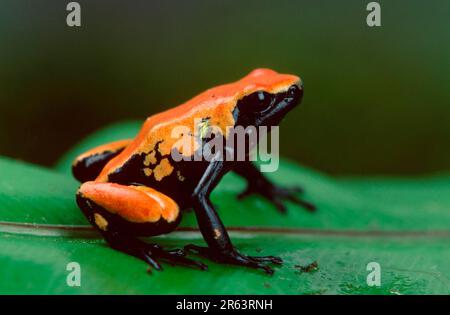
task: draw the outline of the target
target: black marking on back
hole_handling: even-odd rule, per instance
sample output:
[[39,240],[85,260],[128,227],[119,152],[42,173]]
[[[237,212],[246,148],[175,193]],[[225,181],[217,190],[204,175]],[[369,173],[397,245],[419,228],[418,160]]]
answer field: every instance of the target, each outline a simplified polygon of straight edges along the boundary
[[107,163],[121,152],[124,151],[123,150],[110,151],[106,151],[88,156],[76,162],[72,167],[72,171],[73,175],[78,181],[83,182],[95,180],[102,170]]

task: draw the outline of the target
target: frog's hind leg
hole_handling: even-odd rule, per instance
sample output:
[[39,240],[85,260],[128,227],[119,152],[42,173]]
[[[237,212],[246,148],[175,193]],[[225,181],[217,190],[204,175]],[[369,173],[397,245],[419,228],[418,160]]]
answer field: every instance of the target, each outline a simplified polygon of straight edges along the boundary
[[83,182],[94,180],[99,174],[104,167],[108,162],[119,154],[127,147],[131,140],[121,140],[118,141],[102,145],[92,149],[78,156],[74,161],[72,165],[72,171],[74,176],[78,181]]
[[281,187],[273,183],[262,174],[252,162],[248,161],[237,162],[236,167],[232,170],[246,179],[248,183],[246,190],[237,196],[241,199],[252,194],[258,194],[264,197],[274,204],[279,211],[283,213],[286,212],[286,208],[283,203],[283,201],[289,201],[297,204],[301,206],[305,209],[312,212],[316,210],[316,206],[313,204],[297,197],[297,194],[303,192],[303,189],[299,187]]
[[83,183],[78,191],[77,196],[77,203],[87,218],[101,233],[108,244],[115,249],[143,260],[156,270],[162,269],[159,260],[174,264],[196,267],[203,270],[207,268],[203,263],[186,258],[184,250],[165,250],[160,245],[144,242],[136,237],[141,236],[153,236],[167,233],[175,229],[181,218],[181,214],[177,204],[169,197],[150,188],[142,186],[128,186],[112,183],[91,182]]

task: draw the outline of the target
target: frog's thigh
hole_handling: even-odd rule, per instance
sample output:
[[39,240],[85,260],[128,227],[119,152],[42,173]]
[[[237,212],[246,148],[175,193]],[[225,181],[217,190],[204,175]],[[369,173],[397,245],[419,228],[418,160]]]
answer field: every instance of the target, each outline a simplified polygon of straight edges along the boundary
[[122,140],[102,145],[94,148],[78,156],[73,162],[72,167],[72,171],[75,178],[81,182],[85,182],[93,180],[97,177],[103,168],[111,159],[115,157],[125,149],[132,140]]
[[114,183],[109,183],[95,182],[91,181],[83,184],[79,189],[77,195],[77,202],[90,222],[99,229],[104,232],[116,232],[125,233],[131,235],[144,235],[149,236],[167,233],[176,228],[180,221],[181,215],[178,205],[169,197],[151,188],[142,186],[127,186]]

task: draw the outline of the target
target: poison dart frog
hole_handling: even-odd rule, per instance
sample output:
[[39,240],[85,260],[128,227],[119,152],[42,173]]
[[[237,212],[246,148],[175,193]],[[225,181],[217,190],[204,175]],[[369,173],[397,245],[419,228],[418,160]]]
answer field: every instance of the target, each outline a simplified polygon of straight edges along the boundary
[[[281,258],[274,256],[253,256],[245,255],[235,248],[223,224],[210,199],[210,194],[227,172],[233,171],[248,181],[247,188],[239,197],[255,194],[263,196],[273,203],[280,211],[286,211],[282,201],[288,200],[299,204],[312,212],[315,206],[295,196],[302,190],[298,187],[280,187],[268,180],[252,162],[247,151],[243,160],[226,160],[221,149],[211,153],[211,159],[174,159],[174,151],[185,157],[205,148],[211,140],[204,132],[205,126],[217,126],[225,140],[228,136],[227,127],[245,127],[277,126],[285,115],[300,103],[303,95],[303,86],[299,77],[293,75],[281,74],[269,69],[256,69],[238,81],[209,89],[186,102],[178,106],[148,118],[135,138],[102,145],[83,154],[74,160],[72,170],[75,178],[82,183],[76,194],[77,204],[89,221],[102,235],[105,240],[112,248],[143,260],[156,270],[162,270],[161,262],[167,262],[173,265],[184,265],[204,270],[208,267],[201,262],[187,257],[187,253],[193,253],[217,262],[261,269],[270,274],[274,273],[271,264],[282,264]],[[201,233],[208,247],[189,244],[182,249],[168,250],[157,244],[145,242],[137,237],[161,235],[173,231],[181,220],[182,212],[193,208],[195,213]],[[179,137],[189,137],[195,145],[189,149],[176,147]],[[179,125],[188,126],[187,133],[173,137],[173,129]],[[236,147],[227,147],[233,151]]]

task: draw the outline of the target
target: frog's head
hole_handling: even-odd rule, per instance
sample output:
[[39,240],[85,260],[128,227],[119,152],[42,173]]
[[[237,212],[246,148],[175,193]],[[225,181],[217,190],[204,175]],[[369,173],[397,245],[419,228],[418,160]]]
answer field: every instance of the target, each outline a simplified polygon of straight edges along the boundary
[[251,125],[256,127],[263,126],[277,126],[286,114],[301,102],[303,94],[303,86],[299,77],[291,75],[283,74],[267,69],[258,69],[253,71],[243,79],[251,86],[250,92],[238,100],[235,111],[236,124],[246,127]]

